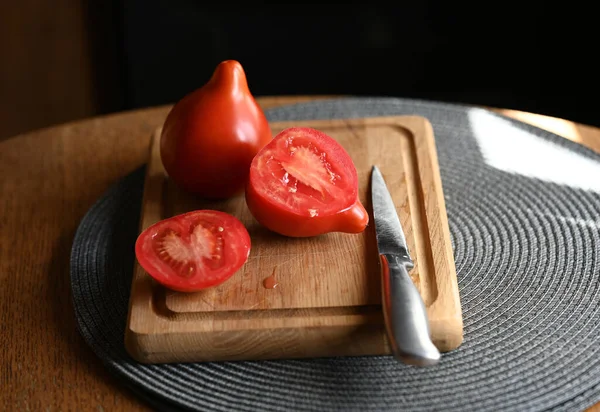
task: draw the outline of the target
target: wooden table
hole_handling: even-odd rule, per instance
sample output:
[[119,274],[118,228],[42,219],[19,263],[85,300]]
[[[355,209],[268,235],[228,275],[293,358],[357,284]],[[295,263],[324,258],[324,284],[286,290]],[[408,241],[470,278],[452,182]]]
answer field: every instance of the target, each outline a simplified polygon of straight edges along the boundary
[[[110,185],[145,163],[148,143],[152,132],[162,124],[170,106],[166,106],[93,118],[20,135],[0,142],[0,307],[2,347],[0,351],[0,410],[20,410],[135,411],[148,410],[147,406],[121,385],[107,372],[76,330],[70,290],[69,262],[72,239],[81,218]],[[600,151],[600,129],[572,123],[564,120],[515,111],[493,109],[505,114],[541,127]],[[264,108],[314,99],[309,96],[297,97],[263,97],[259,101]],[[589,410],[600,411],[599,405]]]

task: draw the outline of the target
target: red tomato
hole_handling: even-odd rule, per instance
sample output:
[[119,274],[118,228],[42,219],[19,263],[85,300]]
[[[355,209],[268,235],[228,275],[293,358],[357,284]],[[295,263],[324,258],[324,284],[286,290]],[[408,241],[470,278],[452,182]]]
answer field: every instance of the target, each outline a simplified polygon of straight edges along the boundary
[[321,131],[304,127],[302,128],[288,128],[280,133],[256,155],[251,165],[250,176],[246,191],[246,202],[253,216],[263,225],[273,231],[286,236],[297,237],[313,236],[330,232],[360,233],[365,229],[369,220],[368,214],[358,198],[357,171],[351,158],[342,146],[335,140]]
[[270,127],[264,113],[249,90],[244,70],[239,62],[231,60],[219,63],[210,80],[202,87],[192,92],[176,103],[168,115],[163,126],[160,143],[160,152],[163,165],[170,178],[185,190],[206,198],[227,198],[243,192],[252,159],[261,148],[272,139]]
[[136,256],[139,263],[157,282],[170,289],[185,292],[197,291],[223,283],[241,268],[248,258],[251,246],[249,234],[243,224],[235,217],[223,212],[211,210],[199,210],[178,215],[161,221],[145,229],[138,237],[135,247]]

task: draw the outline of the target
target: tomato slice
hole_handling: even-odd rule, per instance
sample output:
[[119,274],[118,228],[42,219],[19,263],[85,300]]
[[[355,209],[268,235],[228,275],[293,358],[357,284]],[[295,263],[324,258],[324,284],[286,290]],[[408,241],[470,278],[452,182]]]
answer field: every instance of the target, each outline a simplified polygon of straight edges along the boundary
[[304,127],[292,127],[282,131],[256,154],[250,168],[250,176],[246,191],[246,201],[253,216],[263,225],[276,232],[287,236],[300,237],[312,236],[335,231],[354,233],[362,232],[368,224],[368,214],[358,199],[358,182],[356,168],[350,156],[338,142],[326,134],[316,129]]
[[223,283],[239,270],[248,259],[251,247],[250,237],[244,225],[232,215],[214,210],[197,210],[162,220],[144,230],[138,237],[135,247],[136,256],[139,263],[157,282],[170,289],[183,292],[197,291]]

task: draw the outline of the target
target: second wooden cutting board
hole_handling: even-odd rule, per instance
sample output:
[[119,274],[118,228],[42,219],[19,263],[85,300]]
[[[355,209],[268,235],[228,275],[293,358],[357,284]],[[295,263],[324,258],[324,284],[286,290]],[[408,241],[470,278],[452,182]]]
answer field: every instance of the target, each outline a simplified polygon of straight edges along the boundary
[[389,354],[381,309],[381,282],[369,190],[371,165],[377,164],[385,178],[395,203],[415,265],[411,275],[426,305],[434,343],[443,352],[457,348],[462,341],[462,315],[444,200],[432,128],[427,119],[415,116],[319,121],[279,122],[270,124],[274,134],[290,126],[309,126],[323,131],[342,143],[356,164],[359,180],[359,196],[371,216],[371,225],[362,233],[357,235],[337,233],[302,239],[287,238],[270,232],[257,223],[247,209],[243,196],[223,201],[204,201],[181,191],[166,175],[159,156],[160,130],[153,136],[147,168],[140,231],[159,220],[195,209],[215,209],[233,214],[246,225],[252,240],[252,249],[248,261],[241,270],[225,283],[202,292],[185,294],[165,289],[154,282],[137,263],[134,271],[125,339],[127,350],[137,361],[149,363],[216,361]]

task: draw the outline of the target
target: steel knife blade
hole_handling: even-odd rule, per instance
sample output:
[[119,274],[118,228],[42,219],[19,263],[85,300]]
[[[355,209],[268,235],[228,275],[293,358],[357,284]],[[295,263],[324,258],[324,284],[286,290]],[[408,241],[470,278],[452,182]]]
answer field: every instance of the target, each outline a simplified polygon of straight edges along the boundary
[[409,275],[414,266],[396,208],[383,176],[377,166],[373,166],[371,176],[371,192],[376,239],[379,254],[382,280],[382,304],[388,339],[394,356],[399,360],[405,363],[418,366],[426,366],[436,364],[441,356],[439,351],[431,340],[428,317],[424,303],[417,289]]

